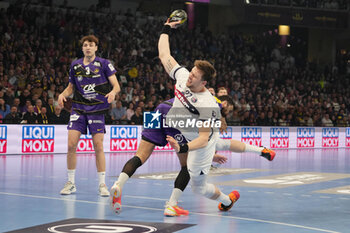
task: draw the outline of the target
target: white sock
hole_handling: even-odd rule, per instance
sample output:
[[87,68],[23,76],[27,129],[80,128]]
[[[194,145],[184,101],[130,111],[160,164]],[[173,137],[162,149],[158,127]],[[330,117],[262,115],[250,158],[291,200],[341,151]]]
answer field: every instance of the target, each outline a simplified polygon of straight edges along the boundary
[[129,176],[125,173],[124,172],[120,173],[120,174],[117,181],[114,183],[117,183],[122,190],[123,188],[123,187],[126,182],[129,178]]
[[99,185],[104,184],[105,184],[105,172],[98,172],[99,184]]
[[177,188],[174,188],[172,192],[171,196],[168,203],[169,205],[173,206],[177,205],[179,199],[183,192],[183,191]]
[[73,169],[70,169],[72,170],[68,169],[67,174],[68,172],[68,181],[72,182],[74,185],[75,181],[75,171],[77,170]]
[[245,152],[253,152],[258,153],[260,154],[264,148],[265,147],[260,147],[247,144],[246,143]]
[[221,202],[223,205],[228,206],[232,203],[232,202],[228,195],[223,194],[225,193],[220,192],[220,196],[218,197],[217,201]]

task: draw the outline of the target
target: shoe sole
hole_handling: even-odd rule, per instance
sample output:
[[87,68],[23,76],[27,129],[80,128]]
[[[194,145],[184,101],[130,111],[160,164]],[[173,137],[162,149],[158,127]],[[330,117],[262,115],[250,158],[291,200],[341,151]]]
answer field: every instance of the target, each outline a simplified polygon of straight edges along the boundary
[[115,212],[116,214],[120,214],[122,209],[122,204],[117,202],[113,204],[113,198],[119,198],[121,194],[121,192],[119,186],[115,186],[117,187],[112,187],[110,190],[110,196],[109,194],[110,200],[110,207],[114,213]]
[[273,161],[273,160],[275,157],[276,153],[274,152],[275,153],[270,153],[270,160],[268,161]]
[[111,210],[117,214],[117,215],[121,213],[122,207],[120,203],[116,202],[113,206],[113,203],[111,207],[113,209]]

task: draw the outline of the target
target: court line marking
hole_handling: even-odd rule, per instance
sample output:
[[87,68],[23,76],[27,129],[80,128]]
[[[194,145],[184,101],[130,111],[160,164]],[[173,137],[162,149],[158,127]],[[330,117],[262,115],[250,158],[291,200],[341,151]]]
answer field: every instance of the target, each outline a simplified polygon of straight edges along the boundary
[[[323,232],[334,233],[342,233],[335,231],[305,226],[280,222],[271,221],[258,219],[230,216],[226,216],[214,214],[201,213],[197,212],[189,212],[192,214],[207,216],[225,218],[241,220],[249,221],[254,222],[258,222],[272,224],[285,226],[299,228],[317,231]],[[17,196],[34,198],[45,199],[76,202],[82,203],[97,204],[109,205],[109,203],[98,202],[81,200],[71,199],[65,198],[61,198],[42,196],[35,195],[21,194],[2,192],[0,192],[0,194],[4,195]],[[160,211],[164,212],[164,209],[160,209],[147,207],[136,206],[124,205],[123,206],[131,208],[141,209],[152,210]]]

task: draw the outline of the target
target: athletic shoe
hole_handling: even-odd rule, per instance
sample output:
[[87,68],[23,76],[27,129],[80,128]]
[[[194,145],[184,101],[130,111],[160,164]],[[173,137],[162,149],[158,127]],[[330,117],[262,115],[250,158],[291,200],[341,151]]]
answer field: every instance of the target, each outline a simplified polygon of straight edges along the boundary
[[110,194],[106,185],[107,184],[101,183],[99,186],[99,195],[103,197],[108,197]]
[[231,209],[234,204],[240,197],[240,196],[239,192],[235,190],[236,191],[233,191],[228,195],[231,201],[232,201],[230,205],[228,206],[223,205],[221,202],[219,203],[218,207],[220,211],[227,211]]
[[264,148],[261,153],[261,156],[265,158],[270,161],[272,161],[274,158],[276,154],[276,152],[270,149],[266,148]]
[[74,185],[71,181],[67,181],[67,182],[64,186],[64,187],[60,192],[61,195],[70,195],[72,193],[76,192],[76,188],[75,183]]
[[185,216],[189,215],[189,211],[188,210],[184,210],[184,209],[176,205],[174,206],[169,205],[169,204],[170,203],[166,202],[164,213],[165,216],[171,217],[185,215]]
[[110,206],[112,210],[113,211],[117,214],[120,214],[122,208],[121,203],[121,191],[120,187],[116,184],[115,184],[111,187],[110,192]]

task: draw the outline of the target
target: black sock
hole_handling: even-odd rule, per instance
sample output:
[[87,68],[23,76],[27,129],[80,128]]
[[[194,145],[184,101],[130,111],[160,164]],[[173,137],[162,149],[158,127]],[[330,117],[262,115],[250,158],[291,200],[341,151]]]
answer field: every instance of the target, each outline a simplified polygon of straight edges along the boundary
[[130,178],[133,174],[134,174],[138,167],[139,167],[143,164],[142,163],[139,157],[135,156],[129,160],[128,161],[124,166],[122,172],[126,173]]
[[190,176],[188,171],[187,166],[183,166],[180,171],[175,181],[175,188],[177,188],[183,191],[185,191],[184,190],[188,184],[190,180]]

